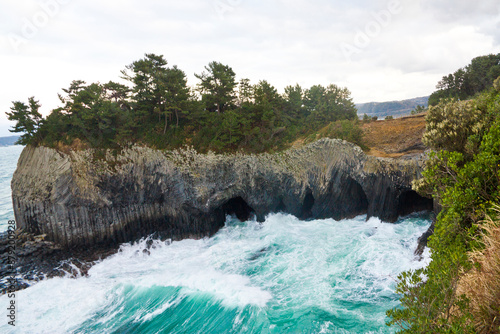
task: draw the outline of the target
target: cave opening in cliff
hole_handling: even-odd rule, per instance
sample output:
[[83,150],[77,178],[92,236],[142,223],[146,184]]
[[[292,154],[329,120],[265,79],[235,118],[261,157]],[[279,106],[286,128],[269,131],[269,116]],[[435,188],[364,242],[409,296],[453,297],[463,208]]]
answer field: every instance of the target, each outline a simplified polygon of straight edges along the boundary
[[402,193],[399,197],[398,206],[398,216],[404,216],[410,214],[414,212],[427,211],[433,211],[433,200],[419,195],[416,191],[411,190]]
[[312,217],[312,207],[314,206],[315,200],[311,190],[309,189],[308,189],[303,201],[301,212],[301,218],[303,219],[307,219]]
[[241,196],[239,196],[229,200],[223,204],[222,208],[225,215],[234,215],[241,221],[247,221],[255,211],[251,208]]
[[286,212],[287,210],[286,206],[283,201],[283,199],[280,199],[280,203],[279,201],[277,208],[276,206],[276,212]]
[[346,189],[345,190],[346,194],[345,195],[348,200],[346,204],[346,208],[349,207],[349,212],[353,213],[357,215],[366,213],[368,209],[368,200],[365,192],[360,184],[355,180],[349,177],[347,181]]

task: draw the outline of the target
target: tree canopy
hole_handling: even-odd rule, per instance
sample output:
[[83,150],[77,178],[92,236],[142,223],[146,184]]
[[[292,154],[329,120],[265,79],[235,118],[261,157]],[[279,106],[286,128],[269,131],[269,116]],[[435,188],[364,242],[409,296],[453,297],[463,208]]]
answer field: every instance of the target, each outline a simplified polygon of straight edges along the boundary
[[22,102],[18,101],[13,102],[13,106],[10,108],[11,112],[6,112],[9,120],[17,122],[11,132],[21,132],[23,133],[17,143],[25,145],[36,140],[37,132],[42,122],[42,116],[38,111],[41,105],[39,103],[33,96],[28,99],[28,105]]
[[[13,132],[23,132],[22,143],[47,146],[70,145],[76,140],[88,147],[105,148],[118,148],[132,144],[142,144],[161,149],[170,149],[189,144],[201,152],[211,150],[217,152],[241,150],[247,152],[275,151],[285,148],[300,135],[306,136],[332,123],[349,120],[353,126],[342,125],[342,129],[355,132],[354,138],[358,138],[356,110],[348,90],[332,84],[325,87],[317,84],[306,90],[298,85],[286,87],[283,95],[266,79],[252,85],[249,79],[236,80],[236,74],[230,66],[214,61],[210,62],[202,73],[194,75],[199,81],[194,89],[188,86],[186,74],[176,66],[169,66],[163,55],[145,54],[144,58],[134,61],[121,71],[123,83],[111,81],[105,84],[95,83],[88,84],[81,80],[75,80],[59,94],[61,105],[44,118],[38,113],[39,103],[30,97],[28,105],[21,102],[14,102],[9,118],[18,122]],[[336,131],[342,137],[347,131]]]
[[453,73],[443,76],[436,86],[437,90],[429,98],[429,105],[437,105],[441,99],[452,98],[463,100],[470,98],[488,88],[492,86],[494,81],[500,74],[500,54],[489,54],[491,55],[480,56],[473,59],[470,64],[463,68],[458,69]]
[[202,101],[204,102],[204,106],[210,111],[216,111],[219,113],[224,112],[226,109],[231,108],[235,98],[234,94],[234,90],[236,86],[235,78],[235,74],[231,67],[218,62],[212,61],[205,67],[206,71],[195,75],[200,81],[198,88],[202,95]]

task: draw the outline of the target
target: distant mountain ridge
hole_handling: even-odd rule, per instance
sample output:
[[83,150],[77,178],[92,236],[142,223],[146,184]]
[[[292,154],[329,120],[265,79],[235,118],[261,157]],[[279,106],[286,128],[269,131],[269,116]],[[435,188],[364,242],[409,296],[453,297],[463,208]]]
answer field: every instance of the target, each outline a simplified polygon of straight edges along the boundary
[[397,117],[402,116],[409,115],[412,110],[419,105],[427,107],[428,103],[429,95],[424,97],[419,97],[400,101],[378,102],[373,102],[357,104],[356,105],[358,115],[362,117],[365,113],[369,116],[376,116],[379,118],[383,118],[387,116],[393,116]]
[[5,137],[0,137],[0,146],[9,146],[14,145],[17,140],[18,140],[20,136],[9,136]]

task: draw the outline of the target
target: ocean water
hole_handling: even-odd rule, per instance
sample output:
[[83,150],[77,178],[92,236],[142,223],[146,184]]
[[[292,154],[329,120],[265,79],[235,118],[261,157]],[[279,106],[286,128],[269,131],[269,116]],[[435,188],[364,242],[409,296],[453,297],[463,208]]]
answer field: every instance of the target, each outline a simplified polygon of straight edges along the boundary
[[15,146],[0,147],[0,231],[5,231],[7,228],[9,220],[14,219],[14,215],[12,205],[11,191],[10,184],[13,174],[16,168],[18,159],[24,146],[15,145]]
[[[70,278],[66,277],[44,280],[16,293],[16,328],[7,324],[7,307],[10,300],[6,295],[0,297],[0,333],[287,333],[389,333],[395,330],[385,325],[385,310],[398,306],[398,298],[394,293],[396,276],[403,270],[419,268],[428,263],[428,254],[419,262],[413,254],[418,238],[431,224],[424,216],[409,216],[392,225],[364,216],[338,221],[330,219],[304,221],[290,215],[278,213],[268,215],[264,223],[253,221],[241,222],[229,216],[224,227],[210,239],[175,241],[146,240],[122,245],[118,253],[100,262],[90,269],[87,277]],[[2,203],[8,217],[8,207],[2,196]]]

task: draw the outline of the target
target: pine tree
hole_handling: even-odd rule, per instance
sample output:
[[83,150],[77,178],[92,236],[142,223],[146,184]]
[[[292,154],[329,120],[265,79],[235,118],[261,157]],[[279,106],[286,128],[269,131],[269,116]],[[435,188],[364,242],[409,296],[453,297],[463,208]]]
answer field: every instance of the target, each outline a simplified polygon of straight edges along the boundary
[[28,101],[28,105],[22,102],[17,101],[13,102],[13,107],[10,108],[11,112],[6,112],[9,120],[17,122],[13,128],[14,129],[9,129],[10,132],[23,133],[15,144],[27,145],[35,141],[37,132],[42,123],[43,119],[42,115],[38,111],[41,106],[37,100],[33,97],[30,97]]

